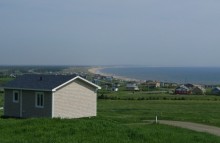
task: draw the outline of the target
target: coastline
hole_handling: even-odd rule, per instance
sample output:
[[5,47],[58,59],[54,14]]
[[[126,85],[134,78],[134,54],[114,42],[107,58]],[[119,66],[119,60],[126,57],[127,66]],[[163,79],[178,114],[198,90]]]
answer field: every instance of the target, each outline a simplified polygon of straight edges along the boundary
[[[102,75],[103,76],[110,76],[116,79],[126,81],[133,81],[141,83],[145,82],[146,78],[148,80],[155,80],[167,83],[171,83],[184,84],[188,83],[202,85],[220,85],[220,77],[218,77],[218,73],[220,72],[220,68],[214,68],[194,67],[165,67],[144,67],[140,70],[138,66],[138,68],[134,67],[135,72],[133,72],[133,77],[126,77],[126,73],[124,76],[123,74],[123,70],[121,69],[121,75],[117,75],[120,71],[119,69],[119,72],[115,72],[105,73],[105,71],[107,72],[112,70],[102,70],[105,69],[111,68],[110,69],[116,68],[125,68],[125,70],[132,70],[133,67],[121,66],[91,66],[91,67],[87,69],[89,73]],[[144,71],[145,75],[149,75],[147,76],[138,76],[138,74]],[[157,74],[151,74],[155,72]],[[160,76],[157,75],[159,74]]]
[[120,76],[112,74],[104,73],[100,71],[106,68],[109,68],[107,67],[91,67],[93,68],[89,68],[88,71],[89,72],[93,74],[98,74],[104,76],[111,76],[116,79],[126,81],[130,82],[129,81],[141,82],[145,81],[143,80],[135,79],[122,76]]

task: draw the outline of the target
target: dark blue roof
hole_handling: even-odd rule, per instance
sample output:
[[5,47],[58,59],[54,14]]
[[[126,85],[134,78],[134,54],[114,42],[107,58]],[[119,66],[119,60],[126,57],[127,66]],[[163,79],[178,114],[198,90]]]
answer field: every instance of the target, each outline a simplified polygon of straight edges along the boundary
[[34,74],[36,75],[30,74],[25,74],[27,75],[20,76],[15,79],[16,80],[11,81],[5,85],[5,88],[23,89],[30,89],[47,90],[51,90],[68,81],[77,76],[75,75],[46,75]]

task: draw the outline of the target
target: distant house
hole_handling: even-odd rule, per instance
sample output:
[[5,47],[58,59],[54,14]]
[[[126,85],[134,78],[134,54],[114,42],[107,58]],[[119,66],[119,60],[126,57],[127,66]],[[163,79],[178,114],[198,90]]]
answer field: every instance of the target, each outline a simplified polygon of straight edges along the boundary
[[220,87],[216,87],[214,88],[213,88],[211,92],[213,93],[211,94],[214,94],[219,95],[220,93]]
[[170,83],[166,82],[160,82],[160,86],[163,87],[170,87]]
[[179,85],[176,83],[170,83],[170,87],[177,87]]
[[98,79],[93,79],[92,82],[97,85],[101,84],[100,83],[100,80]]
[[215,85],[205,85],[205,88],[215,88],[217,86]]
[[75,76],[71,75],[67,76],[63,75],[23,75],[8,83],[4,88],[5,93],[4,98],[4,116],[25,118],[34,117],[39,117],[62,118],[76,118],[85,117],[96,116],[96,108],[97,104],[96,98],[97,100],[96,92],[100,87],[83,78],[79,76]]
[[102,76],[98,74],[95,74],[94,77],[94,79],[98,79],[98,80],[102,79]]
[[99,74],[95,74],[93,78],[96,79],[101,80],[105,80],[106,78],[106,77]]
[[105,79],[106,80],[111,82],[113,79],[113,77],[111,76],[106,76]]
[[139,89],[137,84],[135,83],[127,83],[126,86],[126,90],[133,91],[138,91]]
[[191,92],[189,88],[184,85],[182,85],[178,87],[175,89],[175,94],[190,94]]
[[192,94],[200,95],[204,95],[206,92],[205,88],[204,88],[201,86],[195,86],[192,90]]
[[185,86],[191,90],[196,86],[193,84],[188,83],[183,85]]
[[160,82],[154,81],[146,81],[146,86],[149,88],[159,88],[160,86]]
[[178,86],[178,84],[176,83],[164,82],[160,82],[160,87],[173,88]]

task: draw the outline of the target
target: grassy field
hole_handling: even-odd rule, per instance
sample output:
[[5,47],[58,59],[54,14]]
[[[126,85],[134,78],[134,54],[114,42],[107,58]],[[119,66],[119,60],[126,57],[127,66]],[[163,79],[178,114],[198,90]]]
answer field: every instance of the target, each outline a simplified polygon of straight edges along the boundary
[[122,123],[134,123],[143,122],[143,120],[150,120],[155,119],[156,114],[159,119],[186,121],[189,121],[201,123],[215,125],[220,127],[220,101],[198,100],[200,101],[194,100],[100,100],[98,105],[98,115],[104,118],[106,118]]
[[121,100],[210,100],[215,101],[219,100],[220,102],[220,96],[212,95],[184,95],[166,94],[150,94],[145,91],[146,92],[142,91],[138,92],[124,91],[112,92],[106,91],[103,91],[99,92],[98,96],[100,99],[104,99]]
[[[74,119],[30,119],[0,119],[0,143],[32,143],[39,142],[44,143],[51,142],[58,143],[65,142],[88,143],[139,143],[143,142],[144,143],[148,142],[153,143],[184,143],[188,142],[193,143],[213,143],[220,142],[220,137],[203,133],[196,132],[184,129],[157,124],[149,124],[144,120],[153,120],[157,114],[159,119],[189,121],[220,126],[220,101],[218,96],[196,96],[192,98],[187,96],[185,100],[176,100],[168,99],[164,100],[163,96],[171,96],[169,95],[158,95],[160,99],[142,100],[135,99],[129,100],[98,100],[98,116],[94,118]],[[2,101],[2,96],[0,96],[0,101]],[[144,95],[147,96],[154,96],[152,95]],[[1,110],[0,114],[2,114]]]
[[220,142],[220,138],[215,136],[203,133],[199,133],[179,128],[171,127],[163,125],[152,124],[148,125],[134,124],[127,125],[119,124],[116,122],[105,119],[99,118],[92,118],[90,119],[61,120],[59,119],[25,119],[21,120],[17,119],[0,119],[0,142],[3,143],[33,143],[37,142],[46,143],[50,142],[59,143],[67,142],[86,143],[139,143],[143,142],[158,143],[184,143],[188,142],[193,143],[213,143]]

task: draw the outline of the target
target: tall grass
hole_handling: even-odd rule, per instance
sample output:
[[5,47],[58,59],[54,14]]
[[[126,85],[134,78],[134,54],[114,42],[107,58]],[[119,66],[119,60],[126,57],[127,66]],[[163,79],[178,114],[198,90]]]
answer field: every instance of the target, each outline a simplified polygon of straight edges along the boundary
[[0,143],[46,143],[50,142],[57,143],[96,143],[143,143],[147,142],[154,143],[177,143],[175,142],[182,143],[188,142],[193,143],[201,142],[199,143],[213,143],[220,142],[220,138],[215,136],[203,133],[199,133],[179,128],[171,127],[163,125],[158,125],[154,124],[148,125],[127,125],[119,124],[116,122],[101,118],[94,118],[90,119],[75,119],[69,120],[65,119],[59,120],[61,119],[0,119]]
[[[106,142],[107,139],[110,142],[127,142],[128,139],[125,134],[127,129],[119,127],[120,125],[105,121],[96,119],[85,119],[75,120],[45,119],[26,119],[22,120],[10,119],[5,119],[0,121],[0,127],[1,125],[0,134],[0,141],[1,143],[9,141],[10,142],[23,143],[46,142],[44,143],[51,142],[61,143],[66,142]],[[122,138],[118,135],[125,136],[125,138]]]

